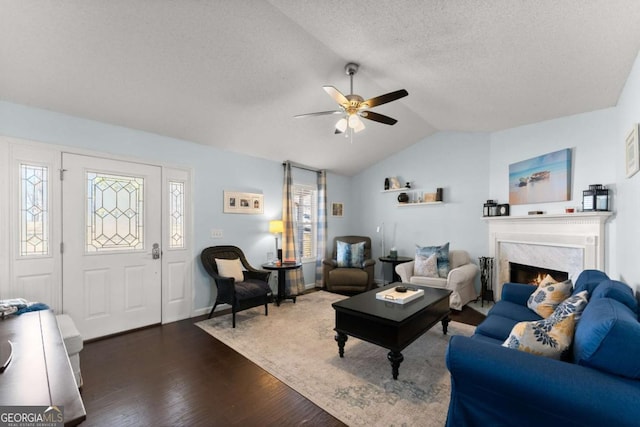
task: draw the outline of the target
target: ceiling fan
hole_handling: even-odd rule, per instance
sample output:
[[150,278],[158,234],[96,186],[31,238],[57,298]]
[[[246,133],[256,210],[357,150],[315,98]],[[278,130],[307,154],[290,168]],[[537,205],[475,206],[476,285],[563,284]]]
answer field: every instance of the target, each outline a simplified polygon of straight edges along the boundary
[[365,126],[360,117],[370,120],[389,125],[394,125],[398,121],[388,116],[371,111],[369,109],[401,98],[407,96],[408,92],[404,89],[392,92],[365,100],[359,95],[353,93],[353,77],[358,70],[360,64],[352,63],[348,63],[345,67],[345,73],[350,76],[350,95],[343,95],[336,87],[327,85],[322,87],[338,104],[341,109],[337,110],[327,111],[296,115],[295,118],[314,116],[337,114],[345,115],[335,124],[335,134],[345,133],[345,137],[364,130]]

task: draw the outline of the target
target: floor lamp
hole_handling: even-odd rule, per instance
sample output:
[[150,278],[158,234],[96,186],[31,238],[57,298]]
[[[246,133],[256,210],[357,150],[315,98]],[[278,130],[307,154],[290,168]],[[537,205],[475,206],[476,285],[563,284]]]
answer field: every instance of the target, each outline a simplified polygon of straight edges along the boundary
[[283,232],[283,221],[281,220],[271,220],[269,223],[269,232],[275,235],[275,244],[276,252],[275,252],[278,259],[278,260],[282,260],[281,252],[279,252],[278,247],[278,234],[284,233]]
[[386,256],[385,250],[384,233],[384,222],[382,222],[381,226],[378,226],[376,230],[377,233],[381,233],[381,245],[382,255],[380,256]]

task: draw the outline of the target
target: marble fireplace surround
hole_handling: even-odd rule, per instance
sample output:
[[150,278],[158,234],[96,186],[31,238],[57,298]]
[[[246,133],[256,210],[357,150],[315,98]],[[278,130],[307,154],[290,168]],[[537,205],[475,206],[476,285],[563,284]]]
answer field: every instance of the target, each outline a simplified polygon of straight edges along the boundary
[[580,272],[585,269],[604,269],[605,239],[605,223],[611,216],[612,212],[579,212],[570,214],[553,214],[522,216],[494,217],[484,217],[489,226],[489,256],[494,257],[494,295],[496,299],[500,298],[503,283],[509,282],[509,262],[513,262],[567,272],[570,279],[575,280]]

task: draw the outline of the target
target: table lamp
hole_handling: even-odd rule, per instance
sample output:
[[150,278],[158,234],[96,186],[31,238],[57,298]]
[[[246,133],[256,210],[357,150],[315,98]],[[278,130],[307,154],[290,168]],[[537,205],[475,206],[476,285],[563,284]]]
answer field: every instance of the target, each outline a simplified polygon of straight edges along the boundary
[[277,255],[279,260],[281,259],[281,256],[278,250],[278,234],[283,233],[283,221],[281,220],[271,220],[269,223],[269,232],[274,234],[275,238],[275,242],[276,252]]

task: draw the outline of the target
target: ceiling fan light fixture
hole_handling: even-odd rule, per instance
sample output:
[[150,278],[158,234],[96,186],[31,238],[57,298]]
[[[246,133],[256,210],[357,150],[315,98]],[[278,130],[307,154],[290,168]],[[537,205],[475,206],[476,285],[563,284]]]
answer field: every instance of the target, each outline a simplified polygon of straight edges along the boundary
[[346,131],[348,124],[348,122],[346,118],[341,118],[336,124],[335,128],[339,131],[343,133]]
[[353,93],[353,78],[358,70],[359,65],[355,63],[348,63],[345,67],[345,71],[350,79],[350,94],[345,95],[333,86],[327,85],[323,86],[324,91],[339,105],[339,110],[327,111],[298,115],[294,117],[302,117],[326,115],[331,114],[342,114],[343,116],[335,125],[335,134],[343,133],[347,137],[353,138],[353,134],[361,131],[365,129],[365,125],[361,118],[388,125],[394,125],[398,121],[391,117],[375,112],[368,110],[371,108],[397,100],[408,95],[407,91],[403,89],[377,96],[366,100],[359,95]]
[[348,122],[349,128],[353,129],[356,133],[360,132],[360,131],[364,130],[365,126],[364,124],[357,114],[350,114],[349,117]]

